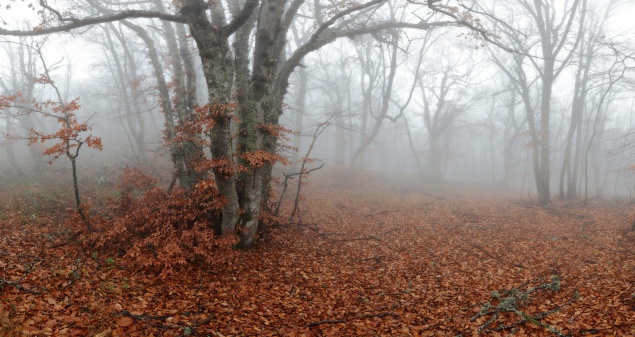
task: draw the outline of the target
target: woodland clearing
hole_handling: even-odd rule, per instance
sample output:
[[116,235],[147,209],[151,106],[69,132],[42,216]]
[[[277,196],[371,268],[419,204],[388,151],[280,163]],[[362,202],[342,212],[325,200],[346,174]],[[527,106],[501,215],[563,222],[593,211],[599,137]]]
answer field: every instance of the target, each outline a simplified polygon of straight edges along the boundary
[[[325,174],[313,178],[305,190],[300,222],[265,227],[255,246],[241,251],[228,251],[214,264],[191,263],[177,273],[158,274],[136,267],[129,256],[91,249],[82,242],[84,233],[72,238],[74,230],[68,228],[59,194],[35,184],[29,187],[4,184],[0,210],[0,336],[464,336],[585,336],[635,336],[635,233],[629,232],[631,205],[626,201],[595,199],[590,204],[555,202],[545,209],[526,197],[467,189],[404,185],[375,176],[344,177]],[[97,194],[96,186],[87,190]]]

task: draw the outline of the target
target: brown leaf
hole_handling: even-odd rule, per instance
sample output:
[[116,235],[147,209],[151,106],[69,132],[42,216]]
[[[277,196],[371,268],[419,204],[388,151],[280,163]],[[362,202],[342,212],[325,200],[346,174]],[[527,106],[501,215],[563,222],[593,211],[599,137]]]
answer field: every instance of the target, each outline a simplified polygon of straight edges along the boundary
[[117,324],[118,325],[122,327],[127,327],[133,324],[133,319],[129,317],[121,317],[116,320]]

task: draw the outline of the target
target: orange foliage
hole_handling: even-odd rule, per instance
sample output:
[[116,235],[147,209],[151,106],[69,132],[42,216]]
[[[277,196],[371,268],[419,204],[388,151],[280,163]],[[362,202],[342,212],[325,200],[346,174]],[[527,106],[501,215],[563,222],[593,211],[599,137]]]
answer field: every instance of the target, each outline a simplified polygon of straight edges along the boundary
[[[43,116],[54,118],[60,125],[60,129],[52,134],[41,132],[33,129],[29,130],[30,136],[30,145],[38,142],[43,143],[54,139],[56,142],[44,150],[43,155],[53,155],[55,160],[62,155],[66,155],[70,157],[76,157],[80,147],[84,144],[91,148],[102,150],[102,145],[101,138],[90,135],[82,137],[82,133],[92,131],[92,127],[85,123],[80,123],[74,112],[80,109],[78,97],[67,104],[60,104],[50,100],[43,102],[35,103],[35,108],[41,111]],[[70,153],[75,147],[75,153]],[[45,112],[49,110],[52,112]]]
[[115,254],[125,259],[139,268],[151,271],[159,271],[165,275],[178,271],[191,263],[211,263],[228,254],[227,250],[237,239],[228,237],[220,238],[215,235],[215,223],[220,217],[220,213],[224,200],[212,185],[199,183],[191,193],[187,194],[182,189],[177,189],[170,194],[160,188],[155,187],[156,179],[138,169],[125,169],[118,185],[120,192],[119,199],[113,202],[112,211],[113,218],[109,220],[105,219],[95,220],[96,225],[100,223],[105,232],[92,234],[88,243],[89,247]]
[[278,162],[283,163],[281,164],[286,165],[290,162],[286,157],[276,154],[272,153],[262,150],[255,150],[257,151],[247,153],[243,153],[241,156],[247,163],[250,167],[258,168],[268,164],[272,165]]

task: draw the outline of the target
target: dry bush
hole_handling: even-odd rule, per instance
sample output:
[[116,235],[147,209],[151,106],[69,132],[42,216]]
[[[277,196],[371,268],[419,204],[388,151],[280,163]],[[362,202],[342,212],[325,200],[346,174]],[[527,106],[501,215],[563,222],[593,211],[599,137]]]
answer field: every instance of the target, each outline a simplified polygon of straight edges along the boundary
[[177,188],[169,195],[164,189],[156,187],[156,179],[138,169],[125,169],[118,185],[120,196],[110,203],[110,215],[97,217],[94,221],[103,230],[89,235],[87,243],[91,249],[122,258],[141,269],[159,271],[165,274],[176,271],[190,263],[212,263],[231,252],[230,248],[236,241],[234,237],[220,237],[215,234],[215,225],[220,218],[223,199],[211,184],[199,184],[196,189],[189,193]]

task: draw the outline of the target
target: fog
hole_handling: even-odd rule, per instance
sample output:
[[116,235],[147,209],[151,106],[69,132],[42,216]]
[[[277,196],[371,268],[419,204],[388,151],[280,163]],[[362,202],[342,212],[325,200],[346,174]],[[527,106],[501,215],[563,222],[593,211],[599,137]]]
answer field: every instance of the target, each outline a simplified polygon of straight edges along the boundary
[[[347,34],[305,55],[290,74],[279,123],[290,132],[278,139],[277,152],[290,160],[289,165],[276,164],[274,175],[297,172],[305,156],[318,160],[306,164],[305,170],[320,166],[378,172],[393,180],[406,178],[421,184],[461,183],[531,195],[545,202],[552,198],[630,197],[635,184],[632,136],[635,64],[632,20],[633,4],[627,1],[553,1],[546,9],[546,22],[537,23],[533,3],[522,1],[494,1],[459,3],[440,1],[435,9],[398,0],[346,17],[337,29],[350,29],[375,22],[444,23],[424,29],[396,25],[383,30],[369,30],[369,34]],[[34,108],[34,102],[59,102],[55,87],[65,105],[78,97],[77,121],[93,128],[82,135],[102,138],[103,150],[84,147],[78,155],[79,175],[87,179],[114,179],[121,167],[143,167],[169,179],[175,170],[166,131],[184,123],[179,106],[187,103],[184,111],[208,103],[210,91],[196,43],[185,24],[153,19],[128,19],[79,28],[70,33],[18,38],[1,30],[0,87],[5,98],[19,92],[23,100],[3,100],[1,114],[0,169],[5,177],[46,172],[54,155],[41,154],[56,138],[37,137],[34,133],[55,134],[61,124],[41,108]],[[291,59],[325,20],[339,10],[325,1],[321,7],[311,2],[300,6],[290,25],[279,61]],[[40,25],[45,28],[74,21],[58,21],[55,13],[33,4],[2,1],[3,29],[28,29]],[[57,1],[62,16],[83,18],[123,8],[87,1]],[[240,65],[237,50],[241,40],[253,52],[257,42],[253,27],[229,37],[230,53],[235,67],[245,66],[255,79],[254,56],[249,56],[246,65]],[[214,142],[206,141],[213,131],[202,129],[190,135],[200,139],[206,158],[214,157]],[[176,13],[170,2],[147,1],[129,7]],[[63,152],[52,167],[67,168],[69,159]],[[166,96],[174,111],[173,121],[166,121]],[[234,75],[233,98],[240,92],[240,76]],[[236,114],[230,129],[239,134],[241,121]],[[237,15],[229,5],[224,14],[229,17]],[[458,24],[454,15],[467,15]],[[155,51],[158,65],[148,56]],[[54,88],[42,76],[50,77]]]

